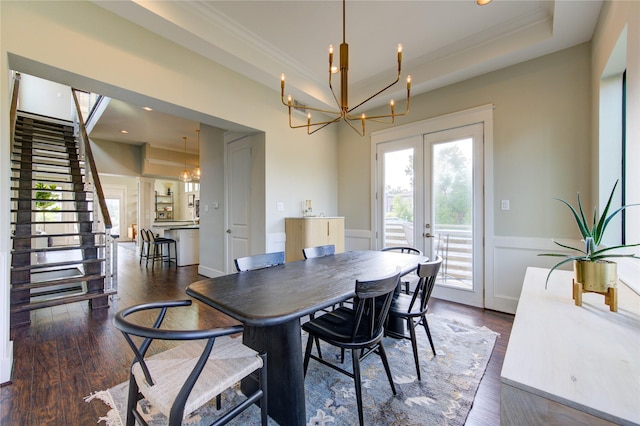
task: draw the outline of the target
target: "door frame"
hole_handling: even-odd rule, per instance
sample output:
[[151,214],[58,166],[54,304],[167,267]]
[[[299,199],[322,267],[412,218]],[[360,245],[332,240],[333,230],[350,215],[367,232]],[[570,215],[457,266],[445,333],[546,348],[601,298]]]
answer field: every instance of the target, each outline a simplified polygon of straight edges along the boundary
[[417,122],[372,133],[370,150],[371,154],[371,203],[370,207],[371,221],[371,234],[375,240],[371,247],[378,250],[379,241],[376,237],[377,224],[379,221],[376,196],[377,192],[377,176],[376,160],[377,144],[426,134],[468,125],[479,123],[483,124],[484,140],[483,160],[484,164],[483,183],[483,203],[484,207],[483,230],[484,240],[482,246],[482,254],[484,270],[482,288],[483,295],[482,300],[483,307],[493,307],[494,291],[493,269],[494,259],[492,248],[494,236],[494,198],[493,155],[493,103],[473,108],[424,120]]

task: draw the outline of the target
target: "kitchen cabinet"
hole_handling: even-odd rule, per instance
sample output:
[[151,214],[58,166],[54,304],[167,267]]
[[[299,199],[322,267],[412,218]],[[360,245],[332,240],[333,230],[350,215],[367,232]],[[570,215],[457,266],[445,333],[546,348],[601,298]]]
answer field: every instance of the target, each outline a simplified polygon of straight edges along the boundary
[[302,251],[304,248],[324,245],[334,244],[336,253],[344,252],[345,248],[345,234],[344,217],[301,217],[299,218],[285,218],[285,231],[286,235],[285,256],[286,263],[298,260],[304,259]]

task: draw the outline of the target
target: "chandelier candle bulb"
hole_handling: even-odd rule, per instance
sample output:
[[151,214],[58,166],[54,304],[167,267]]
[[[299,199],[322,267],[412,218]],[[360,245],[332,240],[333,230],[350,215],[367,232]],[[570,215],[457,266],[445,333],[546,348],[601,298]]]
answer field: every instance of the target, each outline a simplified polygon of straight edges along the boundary
[[401,63],[402,61],[402,44],[398,44],[398,63]]
[[393,116],[394,112],[394,106],[395,104],[393,98],[390,102],[391,113]]

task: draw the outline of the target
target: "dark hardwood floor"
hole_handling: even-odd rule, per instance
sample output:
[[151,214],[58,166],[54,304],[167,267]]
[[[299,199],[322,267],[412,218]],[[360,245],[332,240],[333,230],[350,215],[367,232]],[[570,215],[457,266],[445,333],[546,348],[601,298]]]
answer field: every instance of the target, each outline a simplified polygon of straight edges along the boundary
[[[97,400],[86,404],[83,398],[95,391],[107,389],[126,380],[131,357],[130,350],[120,333],[112,326],[112,318],[118,310],[131,305],[148,301],[187,298],[183,290],[188,284],[204,277],[198,275],[195,267],[156,266],[155,270],[138,264],[138,256],[133,244],[120,244],[118,260],[119,274],[119,298],[111,301],[108,309],[91,311],[86,302],[65,305],[31,312],[31,326],[11,331],[14,348],[14,367],[12,383],[0,388],[0,425],[92,425],[109,410]],[[439,300],[431,300],[430,312],[478,326],[485,326],[500,333],[466,425],[499,425],[500,373],[513,320],[512,315],[474,308]],[[234,324],[234,320],[194,300],[192,307],[182,309],[180,315],[167,316],[167,320],[177,327],[208,327]]]

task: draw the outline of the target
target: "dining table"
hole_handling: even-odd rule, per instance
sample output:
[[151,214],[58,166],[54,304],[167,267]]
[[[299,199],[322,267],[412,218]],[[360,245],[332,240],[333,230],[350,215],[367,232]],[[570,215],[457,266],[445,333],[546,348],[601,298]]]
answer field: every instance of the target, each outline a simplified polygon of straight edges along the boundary
[[[240,272],[202,280],[189,284],[186,290],[188,295],[240,321],[243,325],[243,343],[257,351],[267,352],[268,415],[280,425],[305,425],[306,421],[301,323],[302,318],[355,297],[355,283],[357,279],[364,280],[378,278],[400,270],[401,275],[405,275],[417,269],[418,264],[429,259],[423,256],[383,251],[349,251],[338,254],[286,263],[262,269]],[[242,381],[241,390],[246,393],[257,386],[257,378],[249,378]]]

